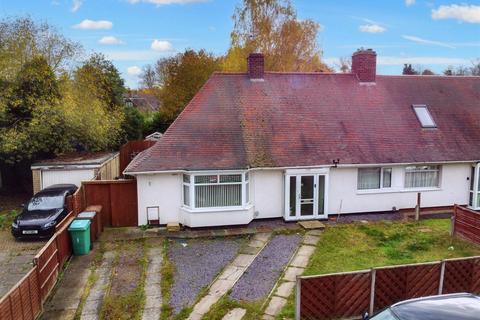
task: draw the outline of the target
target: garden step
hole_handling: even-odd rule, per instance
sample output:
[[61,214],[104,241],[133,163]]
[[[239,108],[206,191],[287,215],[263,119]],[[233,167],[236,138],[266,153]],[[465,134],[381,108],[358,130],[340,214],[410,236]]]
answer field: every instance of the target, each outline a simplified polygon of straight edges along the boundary
[[297,223],[305,229],[309,230],[313,229],[317,229],[321,230],[325,229],[325,225],[321,222],[317,220],[309,220],[305,221],[301,221]]

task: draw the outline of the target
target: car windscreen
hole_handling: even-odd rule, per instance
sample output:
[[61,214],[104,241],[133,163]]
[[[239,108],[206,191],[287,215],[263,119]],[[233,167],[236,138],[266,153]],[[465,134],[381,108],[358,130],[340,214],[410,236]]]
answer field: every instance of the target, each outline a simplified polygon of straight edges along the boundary
[[390,309],[387,309],[370,318],[372,320],[398,320],[398,318],[394,315]]
[[56,195],[51,195],[45,194],[47,195],[40,195],[32,198],[29,203],[27,207],[28,211],[41,210],[49,210],[63,208],[64,204],[64,198],[62,195],[54,194]]

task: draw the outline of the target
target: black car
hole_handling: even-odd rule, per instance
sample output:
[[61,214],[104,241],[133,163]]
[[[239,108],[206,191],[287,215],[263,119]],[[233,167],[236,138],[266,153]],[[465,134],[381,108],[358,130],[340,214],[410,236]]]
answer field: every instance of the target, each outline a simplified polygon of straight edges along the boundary
[[408,300],[397,303],[391,306],[371,317],[365,316],[364,319],[375,320],[464,320],[476,320],[480,319],[480,297],[469,293],[452,294],[433,296]]
[[66,197],[73,194],[78,188],[72,184],[57,184],[46,188],[35,194],[27,204],[23,206],[23,210],[14,220],[11,227],[12,235],[18,239],[33,239],[50,238],[55,232],[55,227],[68,213]]

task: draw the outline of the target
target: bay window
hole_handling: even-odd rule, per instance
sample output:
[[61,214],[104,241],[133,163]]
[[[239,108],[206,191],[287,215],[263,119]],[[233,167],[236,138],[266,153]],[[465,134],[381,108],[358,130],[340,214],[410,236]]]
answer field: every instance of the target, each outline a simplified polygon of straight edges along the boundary
[[359,168],[358,171],[357,189],[360,190],[381,189],[386,188],[390,188],[392,180],[392,168],[372,167],[374,168]]
[[437,165],[422,165],[418,166],[407,166],[405,170],[405,188],[418,188],[439,187],[440,167]]
[[249,184],[248,173],[229,173],[219,174],[215,173],[201,174],[183,174],[183,202],[184,206],[194,209],[214,208],[235,207],[241,207],[245,205],[249,202],[248,188]]
[[480,164],[474,164],[476,165],[472,165],[471,169],[469,195],[469,207],[475,210],[479,210],[480,208],[480,181],[479,177],[480,169]]

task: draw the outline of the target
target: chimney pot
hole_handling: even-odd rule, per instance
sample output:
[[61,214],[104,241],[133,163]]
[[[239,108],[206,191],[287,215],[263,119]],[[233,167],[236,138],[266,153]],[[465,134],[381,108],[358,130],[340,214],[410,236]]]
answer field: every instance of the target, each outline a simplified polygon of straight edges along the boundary
[[264,77],[264,55],[261,53],[251,53],[248,57],[247,59],[248,73],[250,79],[253,80],[262,80]]
[[375,82],[376,76],[376,57],[377,55],[375,51],[371,49],[367,49],[359,48],[352,56],[352,73],[356,74],[360,82]]

